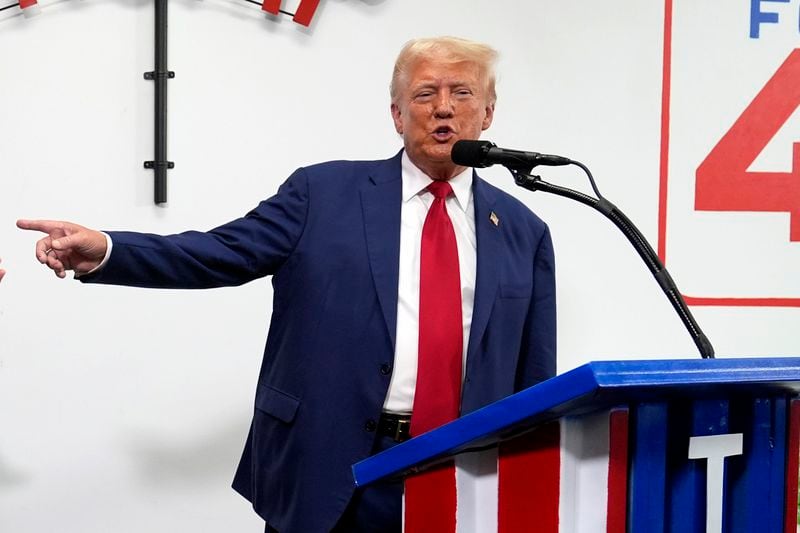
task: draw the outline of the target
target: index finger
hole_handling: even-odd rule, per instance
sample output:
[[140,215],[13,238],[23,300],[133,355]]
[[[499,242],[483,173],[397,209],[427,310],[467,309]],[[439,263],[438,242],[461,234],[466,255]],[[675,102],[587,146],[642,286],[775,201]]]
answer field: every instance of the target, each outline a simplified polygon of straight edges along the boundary
[[16,222],[17,227],[21,229],[38,231],[46,233],[51,233],[53,230],[63,228],[63,223],[59,221],[45,220],[33,220],[21,219]]

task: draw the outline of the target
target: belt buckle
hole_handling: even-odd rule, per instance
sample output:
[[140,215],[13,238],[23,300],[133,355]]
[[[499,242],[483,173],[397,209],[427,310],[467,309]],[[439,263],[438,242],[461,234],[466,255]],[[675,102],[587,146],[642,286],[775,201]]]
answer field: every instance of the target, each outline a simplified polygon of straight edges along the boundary
[[410,419],[397,418],[394,439],[397,442],[403,442],[407,439],[408,431],[407,429],[404,436],[404,429],[408,426],[410,430]]

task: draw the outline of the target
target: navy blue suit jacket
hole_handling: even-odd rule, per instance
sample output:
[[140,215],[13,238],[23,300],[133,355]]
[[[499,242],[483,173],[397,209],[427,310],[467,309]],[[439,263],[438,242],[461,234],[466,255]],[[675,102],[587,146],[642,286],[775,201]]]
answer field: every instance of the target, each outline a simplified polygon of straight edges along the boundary
[[[330,162],[297,170],[272,196],[243,217],[207,232],[190,232],[167,236],[112,231],[113,251],[105,268],[83,281],[160,288],[203,288],[237,285],[271,274],[274,288],[273,311],[255,398],[254,418],[233,486],[273,528],[281,531],[314,532],[331,530],[354,492],[351,465],[368,456],[375,440],[374,428],[388,389],[395,347],[401,202],[401,154],[388,160]],[[477,248],[476,290],[463,389],[462,415],[551,377],[555,371],[555,290],[552,246],[547,226],[519,201],[475,176],[473,187]],[[489,219],[494,212],[499,224]]]

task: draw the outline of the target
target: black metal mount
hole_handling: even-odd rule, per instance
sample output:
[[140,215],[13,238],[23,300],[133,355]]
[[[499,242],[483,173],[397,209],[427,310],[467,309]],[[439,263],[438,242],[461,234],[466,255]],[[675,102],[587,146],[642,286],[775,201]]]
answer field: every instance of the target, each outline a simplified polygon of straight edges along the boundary
[[144,162],[144,168],[154,170],[154,201],[157,205],[167,202],[167,170],[174,168],[174,162],[167,160],[167,80],[175,77],[175,73],[167,68],[167,0],[155,0],[155,70],[144,73],[144,79],[154,81],[155,87],[154,128],[154,160]]
[[541,191],[572,199],[595,209],[613,222],[623,233],[643,260],[677,313],[696,345],[703,358],[714,358],[714,348],[694,318],[674,281],[656,253],[643,235],[628,217],[613,204],[600,194],[587,167],[576,161],[572,163],[580,167],[587,173],[598,198],[594,198],[580,192],[543,181],[539,176],[531,175],[532,167],[524,168],[509,168],[517,185],[532,191]]
[[145,80],[153,81],[157,78],[166,78],[171,79],[175,77],[175,71],[160,72],[156,73],[155,71],[149,71],[145,72],[143,76]]
[[144,169],[155,169],[158,167],[165,167],[168,169],[174,168],[174,162],[170,161],[144,161]]

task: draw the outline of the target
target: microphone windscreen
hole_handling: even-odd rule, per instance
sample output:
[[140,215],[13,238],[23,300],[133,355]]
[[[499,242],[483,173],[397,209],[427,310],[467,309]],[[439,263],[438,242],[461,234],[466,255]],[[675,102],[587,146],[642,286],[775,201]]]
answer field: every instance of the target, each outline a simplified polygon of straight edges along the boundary
[[451,160],[457,165],[482,168],[488,166],[486,162],[486,157],[489,151],[494,145],[491,141],[471,140],[458,140],[453,146],[451,153]]

